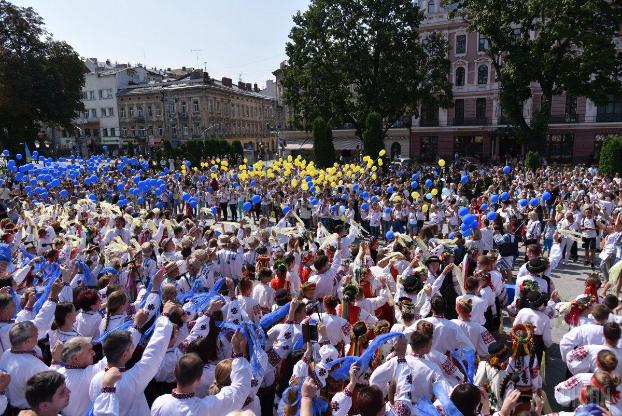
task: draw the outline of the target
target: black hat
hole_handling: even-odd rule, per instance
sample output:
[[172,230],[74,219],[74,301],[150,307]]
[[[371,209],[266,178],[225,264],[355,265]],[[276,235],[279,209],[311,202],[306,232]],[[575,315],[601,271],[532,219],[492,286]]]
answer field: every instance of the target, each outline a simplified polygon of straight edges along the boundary
[[533,291],[530,291],[527,295],[527,303],[529,308],[536,309],[540,307],[545,304],[548,300],[548,296],[545,294],[537,290]]
[[425,265],[427,266],[431,263],[436,262],[441,263],[440,257],[432,255],[434,256],[427,257],[429,258],[425,260]]
[[547,268],[548,266],[548,262],[546,258],[542,257],[536,257],[532,259],[527,263],[526,267],[528,271],[529,272],[533,274],[540,274],[544,272]]
[[403,280],[403,285],[406,292],[419,292],[423,287],[423,282],[415,275],[410,275]]
[[511,353],[510,349],[505,343],[496,341],[488,346],[488,352],[491,357],[496,357],[500,363],[509,358]]
[[276,304],[280,306],[284,305],[288,300],[288,295],[287,290],[283,288],[276,290],[274,295]]

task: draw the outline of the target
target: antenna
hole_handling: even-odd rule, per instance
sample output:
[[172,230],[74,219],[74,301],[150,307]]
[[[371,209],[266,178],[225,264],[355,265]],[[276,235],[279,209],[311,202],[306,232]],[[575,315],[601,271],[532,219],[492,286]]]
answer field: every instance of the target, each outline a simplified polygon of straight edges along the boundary
[[204,63],[204,72],[207,72],[207,67],[206,66],[207,62],[205,60]]
[[202,49],[191,49],[190,51],[191,53],[195,53],[196,59],[196,68],[194,69],[198,69],[199,67],[199,52],[202,52]]
[[240,72],[239,74],[238,81],[241,82],[242,82],[242,75],[244,75]]

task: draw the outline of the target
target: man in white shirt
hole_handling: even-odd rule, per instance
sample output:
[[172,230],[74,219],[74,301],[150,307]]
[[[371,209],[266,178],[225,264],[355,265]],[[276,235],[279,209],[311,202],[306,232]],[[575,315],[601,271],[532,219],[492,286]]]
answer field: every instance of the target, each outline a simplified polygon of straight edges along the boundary
[[[568,238],[564,237],[561,240],[560,247],[563,257],[572,259],[575,261],[577,260],[576,243],[572,240]],[[574,216],[572,212],[568,211],[565,215],[565,219],[561,221],[557,227],[561,230],[569,230],[577,232],[579,231],[579,226],[576,222]],[[570,251],[570,253],[567,257],[565,253],[567,247]]]
[[583,236],[583,245],[585,249],[585,265],[590,264],[592,269],[595,267],[594,262],[597,234],[598,236],[598,229],[596,221],[593,215],[593,211],[591,207],[587,207],[584,212],[584,217],[581,222],[581,229]]
[[490,221],[486,218],[482,220],[483,227],[480,228],[481,236],[480,246],[483,255],[486,255],[489,251],[493,249],[494,240],[493,239],[493,231],[490,227]]

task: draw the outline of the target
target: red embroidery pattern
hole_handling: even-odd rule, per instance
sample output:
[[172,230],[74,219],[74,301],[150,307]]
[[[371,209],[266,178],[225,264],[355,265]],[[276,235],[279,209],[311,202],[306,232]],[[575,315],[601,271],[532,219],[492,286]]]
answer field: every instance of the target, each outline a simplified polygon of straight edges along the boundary
[[588,350],[582,346],[580,346],[572,351],[569,358],[571,360],[575,360],[580,361],[584,359],[588,356]]
[[281,358],[276,351],[272,348],[267,351],[268,360],[271,366],[275,368],[277,368],[277,367],[281,360]]
[[341,327],[341,329],[342,331],[345,336],[349,336],[351,331],[351,326],[348,322]]
[[397,416],[409,416],[412,414],[411,413],[410,409],[406,403],[400,401],[396,401],[393,405],[392,407],[393,413]]
[[482,334],[482,338],[483,342],[487,345],[492,344],[495,340],[493,336],[489,331],[485,330]]
[[338,412],[339,410],[339,404],[337,402],[333,401],[331,403],[331,410],[334,412]]
[[555,391],[559,391],[563,389],[571,389],[576,387],[580,384],[580,380],[575,376],[573,376],[561,384],[555,387]]
[[444,373],[449,375],[454,373],[456,369],[456,368],[449,360],[445,360],[441,365],[441,367]]
[[539,373],[539,368],[540,367],[536,366],[532,368],[531,367],[530,372],[531,378],[534,379],[538,377]]

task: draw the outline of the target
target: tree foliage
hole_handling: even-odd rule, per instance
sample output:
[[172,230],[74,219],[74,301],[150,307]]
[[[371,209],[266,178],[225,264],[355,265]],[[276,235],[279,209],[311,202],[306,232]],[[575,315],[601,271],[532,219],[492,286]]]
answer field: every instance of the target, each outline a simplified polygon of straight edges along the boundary
[[373,157],[377,157],[380,150],[384,149],[384,135],[382,123],[382,119],[379,113],[375,112],[370,112],[366,119],[365,128],[363,135],[364,153]]
[[65,42],[53,40],[50,34],[45,30],[43,20],[32,8],[20,8],[4,0],[0,0],[0,139],[5,148],[15,148],[19,142],[26,141],[32,145],[41,124],[64,127],[72,130],[71,121],[78,111],[83,111],[81,92],[84,82],[84,65],[77,53]]
[[318,116],[322,116],[329,125],[353,124],[360,138],[366,117],[372,109],[379,112],[387,128],[406,115],[417,114],[419,105],[423,102],[445,106],[450,104],[451,86],[447,77],[449,66],[446,40],[439,34],[432,34],[422,41],[417,30],[424,15],[412,0],[313,0],[307,11],[294,15],[294,23],[286,49],[289,64],[281,71],[285,99],[293,107],[296,125],[307,127]]
[[[453,16],[466,20],[469,30],[487,38],[489,43],[487,53],[500,86],[500,97],[503,113],[513,127],[516,134],[527,143],[534,145],[545,144],[543,138],[550,120],[550,113],[553,96],[565,93],[575,96],[585,96],[599,103],[604,103],[608,94],[619,92],[621,84],[618,78],[622,72],[622,60],[615,50],[614,37],[622,21],[619,7],[613,6],[614,2],[606,0],[444,0],[454,8]],[[534,101],[534,112],[530,118],[525,118],[522,105],[530,99]]]
[[536,151],[529,151],[526,153],[525,160],[525,167],[533,171],[537,170],[541,165],[541,159],[540,154]]
[[313,148],[316,165],[321,168],[326,168],[332,166],[335,162],[335,151],[333,143],[332,133],[331,129],[324,119],[320,115],[314,120],[312,129],[313,133]]
[[240,155],[243,155],[243,147],[240,141],[238,140],[234,140],[232,143],[232,153]]
[[603,144],[600,152],[599,165],[599,169],[602,174],[612,176],[616,174],[622,174],[622,136],[617,136],[615,137],[608,137]]

